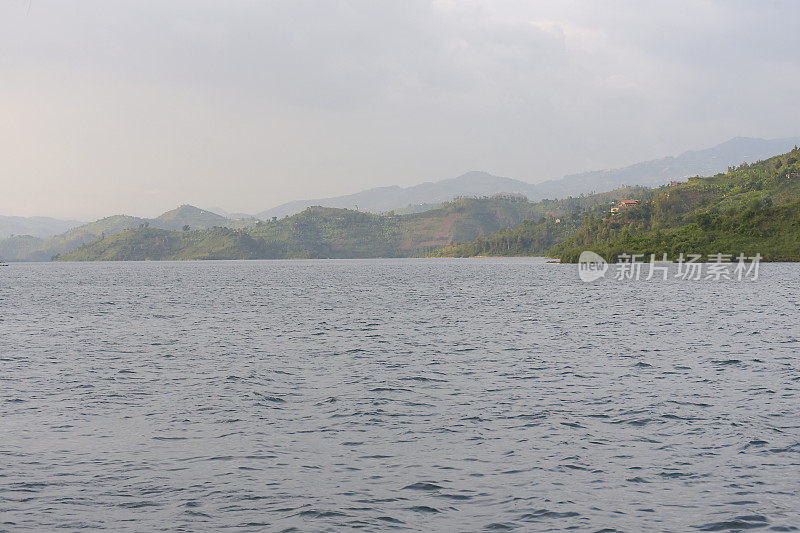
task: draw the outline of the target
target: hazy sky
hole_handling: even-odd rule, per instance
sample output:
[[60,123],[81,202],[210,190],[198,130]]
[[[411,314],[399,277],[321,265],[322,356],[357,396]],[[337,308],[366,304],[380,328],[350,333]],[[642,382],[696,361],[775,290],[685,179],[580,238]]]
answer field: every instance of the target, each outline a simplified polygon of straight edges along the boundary
[[575,2],[406,0],[389,1],[198,1],[81,1],[5,0],[0,3],[0,214],[92,218],[118,213],[152,216],[183,203],[254,213],[288,200],[344,194],[375,186],[416,184],[480,170],[534,182],[577,171],[611,167],[713,145],[737,135],[771,138],[800,135],[800,3],[760,1]]

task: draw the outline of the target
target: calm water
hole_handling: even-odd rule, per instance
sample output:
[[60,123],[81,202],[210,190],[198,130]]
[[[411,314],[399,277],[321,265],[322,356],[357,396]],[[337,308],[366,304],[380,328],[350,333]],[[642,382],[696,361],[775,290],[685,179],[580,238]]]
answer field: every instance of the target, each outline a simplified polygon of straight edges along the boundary
[[607,281],[589,285],[579,282],[576,267],[535,260],[483,260],[413,260],[66,264],[13,264],[0,272],[0,530],[106,528],[117,530],[413,530],[472,531],[488,529],[553,530],[795,530],[800,524],[800,265],[766,264],[757,282]]

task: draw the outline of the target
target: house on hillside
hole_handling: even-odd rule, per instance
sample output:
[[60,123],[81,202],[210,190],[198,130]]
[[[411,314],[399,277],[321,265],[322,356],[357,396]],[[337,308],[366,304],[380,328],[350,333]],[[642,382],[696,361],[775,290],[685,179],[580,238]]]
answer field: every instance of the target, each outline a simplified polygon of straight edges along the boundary
[[670,187],[675,187],[681,184],[683,182],[677,181],[671,181],[670,183]]
[[639,204],[637,200],[621,200],[618,205],[619,209],[627,209],[635,206]]

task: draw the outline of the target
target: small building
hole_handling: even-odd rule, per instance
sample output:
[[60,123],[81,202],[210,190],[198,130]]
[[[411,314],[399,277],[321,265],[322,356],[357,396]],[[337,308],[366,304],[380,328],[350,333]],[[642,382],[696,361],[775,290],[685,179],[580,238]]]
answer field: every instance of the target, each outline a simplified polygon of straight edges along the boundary
[[619,207],[614,207],[609,211],[613,214],[615,214],[619,212]]
[[621,202],[620,200],[618,207],[621,209],[625,209],[633,207],[639,204],[637,200],[622,200]]
[[677,181],[671,181],[670,183],[670,187],[675,187],[681,184],[683,182]]

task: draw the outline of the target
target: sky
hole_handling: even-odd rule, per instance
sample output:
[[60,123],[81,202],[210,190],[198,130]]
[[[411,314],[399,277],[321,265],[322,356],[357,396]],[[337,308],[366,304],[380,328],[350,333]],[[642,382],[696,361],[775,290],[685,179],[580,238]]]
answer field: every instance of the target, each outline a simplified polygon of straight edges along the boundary
[[378,186],[408,186],[481,170],[534,183],[575,172],[615,167],[715,145],[735,136],[774,138],[800,135],[800,39],[796,31],[800,1],[637,1],[275,0],[83,0],[79,1],[5,0],[0,5],[0,214],[92,219],[117,213],[151,217],[182,204],[252,213],[292,200],[340,195]]

